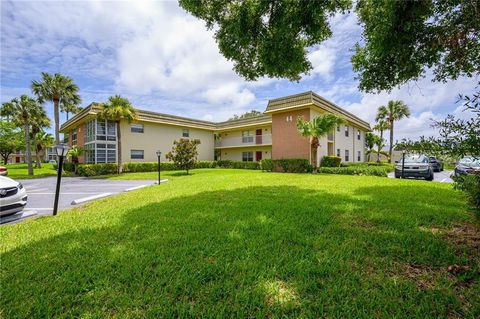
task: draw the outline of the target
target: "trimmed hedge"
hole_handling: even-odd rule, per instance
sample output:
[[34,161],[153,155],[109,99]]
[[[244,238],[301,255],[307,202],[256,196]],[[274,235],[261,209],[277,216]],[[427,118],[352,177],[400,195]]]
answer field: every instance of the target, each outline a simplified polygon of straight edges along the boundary
[[354,175],[359,175],[376,176],[387,177],[389,170],[387,167],[371,166],[353,166],[349,167],[323,167],[319,168],[319,173],[331,174]]
[[293,173],[301,173],[312,172],[313,169],[308,160],[304,159],[279,159],[275,160],[267,159],[263,159],[261,163],[262,170],[269,171],[275,171]]
[[116,163],[103,163],[99,164],[87,164],[79,165],[77,170],[77,174],[81,176],[94,176],[101,175],[116,174],[118,171],[118,167]]
[[339,167],[341,163],[342,158],[341,157],[333,156],[323,156],[321,160],[320,165],[322,167]]
[[343,163],[342,162],[341,167],[381,167],[387,169],[389,173],[390,172],[394,170],[395,165],[390,163],[384,162],[376,163],[378,162],[361,162],[359,163]]

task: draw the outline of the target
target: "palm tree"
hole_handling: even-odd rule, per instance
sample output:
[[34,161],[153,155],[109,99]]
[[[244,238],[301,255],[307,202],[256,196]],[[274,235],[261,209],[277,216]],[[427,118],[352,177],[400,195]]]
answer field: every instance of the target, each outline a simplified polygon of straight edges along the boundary
[[80,95],[78,94],[79,88],[70,77],[57,73],[53,74],[53,75],[42,71],[42,81],[32,81],[32,92],[39,97],[40,102],[48,101],[52,101],[54,106],[55,136],[55,140],[58,145],[60,143],[59,130],[59,109],[60,105],[78,105],[81,101]]
[[314,168],[318,167],[317,166],[317,155],[318,147],[320,146],[319,139],[335,129],[340,124],[344,123],[344,120],[333,114],[325,114],[314,118],[310,121],[307,121],[302,118],[298,118],[297,123],[297,128],[299,132],[302,136],[310,138],[311,150],[311,157],[310,161]]
[[60,111],[66,113],[66,118],[67,122],[69,119],[69,115],[70,113],[75,114],[82,110],[82,107],[77,104],[80,104],[80,101],[76,102],[78,103],[73,103],[70,101],[67,102],[65,102],[60,105]]
[[375,126],[372,128],[380,133],[380,138],[383,139],[383,135],[384,131],[390,129],[390,127],[389,123],[385,120],[378,118],[377,117]]
[[3,104],[0,112],[3,116],[7,116],[7,113],[17,127],[23,127],[25,136],[26,152],[26,158],[28,166],[28,175],[33,175],[33,170],[31,152],[30,132],[30,128],[32,124],[32,120],[38,116],[44,111],[43,106],[38,100],[30,97],[26,95],[23,95],[19,98],[15,98],[9,102]]
[[366,161],[370,162],[370,155],[373,151],[375,145],[376,139],[377,136],[374,134],[370,132],[367,132],[365,136],[365,142],[367,149],[366,155],[367,154],[368,156],[368,160]]
[[[49,118],[46,113],[45,109],[42,107],[37,114],[33,114],[31,121],[32,130],[31,128],[31,134],[33,141],[34,148],[36,149],[38,145],[37,138],[42,136],[38,133],[45,133],[42,131],[46,128],[50,128],[51,122]],[[36,168],[41,168],[41,158],[40,153],[36,151]]]
[[54,139],[52,135],[43,131],[40,131],[35,135],[34,142],[37,159],[37,168],[41,168],[40,163],[40,158],[45,154],[45,150],[49,147],[52,147],[54,144]]
[[73,146],[68,152],[68,156],[70,156],[73,164],[74,164],[74,172],[76,175],[78,166],[79,161],[78,157],[83,155],[84,153],[84,149],[80,147],[77,146]]
[[106,103],[103,103],[103,110],[98,114],[99,118],[104,120],[116,122],[117,132],[117,157],[118,171],[119,175],[122,171],[121,142],[121,135],[120,124],[121,120],[125,120],[130,122],[136,119],[136,111],[128,99],[122,97],[118,95],[110,97]]
[[377,120],[386,120],[389,124],[390,135],[389,156],[390,161],[393,161],[392,155],[394,134],[394,122],[410,116],[410,112],[408,106],[404,102],[397,100],[392,100],[388,102],[387,106],[380,106],[377,113]]
[[[370,160],[370,156],[372,153],[377,155],[377,162],[380,163],[380,155],[388,156],[388,153],[381,150],[385,147],[385,144],[384,139],[377,135],[372,134],[371,138],[373,142],[373,145],[366,152],[366,153],[369,157],[369,161]],[[376,146],[376,150],[375,148],[374,146]]]

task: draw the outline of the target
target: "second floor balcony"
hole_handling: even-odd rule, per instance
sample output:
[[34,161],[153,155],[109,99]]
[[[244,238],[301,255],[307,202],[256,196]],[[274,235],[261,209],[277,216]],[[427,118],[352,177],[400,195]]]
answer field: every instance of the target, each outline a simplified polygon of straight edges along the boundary
[[240,136],[238,137],[223,137],[215,141],[215,148],[238,147],[252,146],[261,145],[272,145],[272,138],[271,134],[263,134],[261,135]]

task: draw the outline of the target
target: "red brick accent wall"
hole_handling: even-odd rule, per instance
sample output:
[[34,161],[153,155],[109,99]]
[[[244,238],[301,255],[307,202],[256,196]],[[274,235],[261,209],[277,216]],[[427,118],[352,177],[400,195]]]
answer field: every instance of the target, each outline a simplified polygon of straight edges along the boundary
[[[85,144],[85,133],[86,127],[85,123],[83,123],[77,127],[77,146],[83,148],[84,148]],[[83,163],[85,162],[85,158],[83,154],[82,156],[79,156],[79,163]]]
[[[291,158],[303,158],[309,160],[310,158],[310,144],[309,139],[300,135],[297,129],[296,122],[298,117],[302,117],[306,120],[310,120],[310,108],[305,108],[307,109],[296,110],[288,112],[284,112],[272,115],[272,159]],[[287,117],[292,119],[287,121]]]

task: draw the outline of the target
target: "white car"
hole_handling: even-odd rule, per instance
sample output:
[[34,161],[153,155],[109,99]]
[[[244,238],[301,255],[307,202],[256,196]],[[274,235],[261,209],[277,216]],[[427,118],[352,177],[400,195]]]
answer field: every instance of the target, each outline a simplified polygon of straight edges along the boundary
[[28,197],[25,189],[22,184],[8,177],[0,176],[0,216],[5,216],[13,214],[22,211],[25,206],[27,202]]
[[6,167],[2,166],[0,166],[0,176],[6,176],[8,175],[8,171]]

